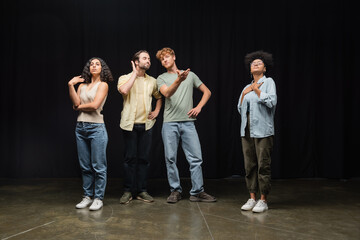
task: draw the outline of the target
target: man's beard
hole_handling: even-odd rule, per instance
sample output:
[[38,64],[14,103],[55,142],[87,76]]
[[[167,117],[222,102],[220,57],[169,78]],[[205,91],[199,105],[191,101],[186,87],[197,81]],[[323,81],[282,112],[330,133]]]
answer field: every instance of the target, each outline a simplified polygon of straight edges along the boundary
[[139,65],[139,68],[146,71],[147,70],[150,68],[150,64],[148,65],[144,65],[146,64],[142,65]]

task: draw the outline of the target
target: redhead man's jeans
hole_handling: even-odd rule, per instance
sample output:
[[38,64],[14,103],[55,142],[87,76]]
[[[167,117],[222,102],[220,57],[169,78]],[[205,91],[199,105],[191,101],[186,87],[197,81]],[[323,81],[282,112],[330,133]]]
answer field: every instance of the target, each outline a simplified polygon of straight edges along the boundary
[[182,122],[164,122],[162,130],[162,136],[164,144],[166,167],[167,167],[167,174],[171,192],[175,191],[182,192],[179,174],[177,166],[177,154],[178,146],[180,139],[183,150],[187,160],[190,166],[190,171],[192,186],[190,193],[190,195],[195,195],[199,193],[204,191],[203,184],[202,165],[202,158],[201,147],[197,132],[193,121],[186,121]]

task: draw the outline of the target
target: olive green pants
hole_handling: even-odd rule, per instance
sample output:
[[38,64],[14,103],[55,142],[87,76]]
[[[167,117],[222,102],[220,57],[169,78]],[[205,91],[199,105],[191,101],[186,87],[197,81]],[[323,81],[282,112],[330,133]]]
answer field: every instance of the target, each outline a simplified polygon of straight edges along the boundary
[[268,195],[271,189],[271,154],[273,146],[273,136],[262,138],[251,138],[249,130],[249,120],[247,126],[245,130],[245,137],[242,137],[242,146],[244,157],[245,168],[246,176],[245,176],[247,187],[250,193],[259,193],[264,195]]

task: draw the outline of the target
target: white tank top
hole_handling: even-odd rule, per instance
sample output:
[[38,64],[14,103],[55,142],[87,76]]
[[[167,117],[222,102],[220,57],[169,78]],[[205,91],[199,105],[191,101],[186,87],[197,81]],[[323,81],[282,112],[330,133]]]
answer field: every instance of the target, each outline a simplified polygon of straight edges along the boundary
[[[79,114],[77,120],[79,122],[85,122],[100,123],[104,123],[103,116],[101,113],[107,97],[106,95],[105,97],[99,108],[95,111],[79,111]],[[84,104],[93,102],[95,98],[99,84],[102,82],[100,81],[94,85],[90,90],[87,90],[88,84],[83,84],[80,90],[80,98],[81,104]]]

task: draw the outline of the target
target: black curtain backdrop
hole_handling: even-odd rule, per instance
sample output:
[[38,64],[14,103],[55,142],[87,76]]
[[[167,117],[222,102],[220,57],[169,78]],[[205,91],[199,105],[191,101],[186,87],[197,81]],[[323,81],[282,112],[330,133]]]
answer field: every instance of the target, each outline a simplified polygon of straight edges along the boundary
[[[165,70],[155,57],[156,51],[167,46],[175,49],[178,67],[182,69],[191,68],[212,91],[212,97],[199,115],[196,125],[202,146],[204,162],[203,169],[205,178],[220,178],[244,174],[240,134],[240,118],[236,107],[242,89],[251,80],[242,60],[247,53],[258,50],[268,51],[274,55],[275,67],[267,73],[277,83],[278,103],[276,113],[276,131],[272,165],[272,178],[309,178],[317,177],[346,179],[360,176],[360,161],[358,156],[359,116],[359,106],[357,70],[360,38],[354,32],[358,31],[356,11],[349,1],[220,1],[216,2],[201,0],[183,1],[137,0],[125,1],[105,0],[101,1],[87,0],[38,1],[12,0],[1,2],[1,106],[0,177],[20,178],[35,177],[80,177],[74,132],[77,114],[73,109],[68,94],[67,82],[74,76],[80,75],[87,60],[94,56],[103,58],[109,66],[115,79],[109,86],[109,94],[103,112],[109,137],[108,152],[108,177],[123,177],[123,136],[119,127],[122,99],[116,88],[118,76],[131,72],[130,59],[135,52],[141,49],[149,50],[152,58],[152,65],[148,73],[155,78]],[[150,178],[166,178],[163,145],[161,137],[162,110],[154,129]],[[189,176],[188,165],[180,147],[178,163],[181,175],[185,177]],[[195,91],[194,102],[198,102],[201,96],[199,91]]]

